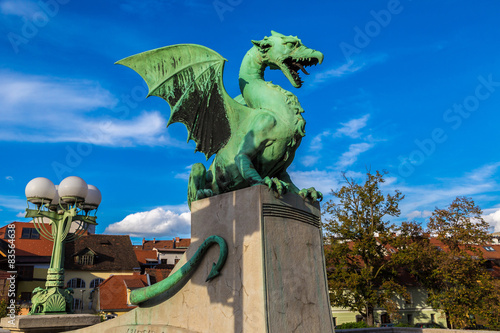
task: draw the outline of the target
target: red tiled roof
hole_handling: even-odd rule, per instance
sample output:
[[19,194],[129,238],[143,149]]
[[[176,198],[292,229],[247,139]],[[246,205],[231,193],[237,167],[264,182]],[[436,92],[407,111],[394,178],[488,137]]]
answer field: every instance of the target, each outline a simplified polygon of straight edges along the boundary
[[189,247],[191,243],[191,239],[189,238],[185,238],[187,239],[180,239],[177,241],[176,239],[176,248],[187,248]]
[[169,240],[165,240],[151,241],[148,240],[144,242],[143,247],[144,250],[151,250],[154,248],[174,248],[174,244],[173,240],[167,241]]
[[154,250],[145,250],[134,248],[134,251],[137,257],[137,259],[140,264],[144,264],[148,263],[147,259],[156,260],[157,260],[157,252]]
[[108,311],[115,310],[127,310],[135,308],[137,306],[127,305],[127,285],[129,288],[137,288],[134,286],[138,286],[142,287],[147,285],[147,276],[134,274],[135,275],[113,275],[99,285],[99,302],[100,310]]
[[147,286],[147,281],[143,281],[142,279],[138,279],[134,278],[135,279],[124,279],[124,282],[126,286],[128,289],[132,289],[141,288]]
[[[93,234],[84,236],[73,242],[65,243],[65,260],[64,265],[65,269],[78,270],[107,271],[131,271],[139,267],[139,263],[132,247],[131,241],[129,235],[111,235]],[[97,254],[92,265],[81,265],[75,261],[77,255],[88,248]]]
[[[488,244],[474,245],[473,246],[474,248],[479,249],[484,259],[493,260],[500,259],[500,244],[496,244],[486,243]],[[450,249],[443,242],[438,239],[434,237],[433,237],[431,238],[430,239],[430,244],[434,246],[439,247],[444,251],[448,251]],[[493,250],[494,251],[489,251],[485,249],[487,248],[492,248]],[[471,255],[475,255],[477,254],[471,253],[469,254]]]
[[166,249],[185,248],[189,247],[191,243],[191,239],[189,238],[181,239],[183,238],[175,238],[177,239],[169,240],[144,240],[143,242],[142,249],[145,250],[152,250],[153,248],[162,249]]
[[170,275],[172,269],[149,268],[148,268],[145,268],[145,273],[150,275],[151,284],[153,284],[161,281]]
[[[46,239],[42,236],[38,239],[25,239],[21,238],[23,228],[35,228],[34,223],[30,222],[14,222],[12,223],[15,227],[15,235],[16,257],[32,257],[41,256],[50,257],[52,254],[53,242]],[[0,229],[0,241],[6,242],[5,233],[7,229],[7,225]],[[51,226],[46,223],[46,227],[49,233],[51,232]]]

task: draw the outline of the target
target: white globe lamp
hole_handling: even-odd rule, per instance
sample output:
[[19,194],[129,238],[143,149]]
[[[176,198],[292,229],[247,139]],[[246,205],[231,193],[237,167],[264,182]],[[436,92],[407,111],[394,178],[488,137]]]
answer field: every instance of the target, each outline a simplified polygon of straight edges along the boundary
[[82,205],[82,208],[86,210],[90,210],[95,209],[98,207],[101,202],[102,197],[100,191],[96,186],[92,185],[88,185],[88,192],[85,201]]
[[82,178],[75,176],[69,176],[61,181],[58,188],[58,193],[60,198],[65,202],[71,204],[77,202],[83,202],[87,196],[88,190],[88,186],[86,182]]
[[42,177],[38,177],[31,180],[27,185],[25,189],[25,194],[29,202],[39,205],[43,203],[49,203],[53,200],[57,193],[54,184],[49,179]]

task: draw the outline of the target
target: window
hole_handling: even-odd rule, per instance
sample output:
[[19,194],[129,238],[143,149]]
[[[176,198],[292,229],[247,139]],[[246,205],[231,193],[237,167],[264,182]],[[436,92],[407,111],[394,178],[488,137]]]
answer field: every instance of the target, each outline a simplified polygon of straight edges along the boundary
[[22,280],[29,281],[33,280],[34,266],[18,266],[17,269],[18,275]]
[[96,253],[91,249],[87,247],[76,254],[74,256],[74,261],[76,264],[84,266],[85,265],[94,265],[95,258],[97,257]]
[[337,318],[336,317],[332,317],[333,321],[333,325],[334,327],[337,326],[336,320]]
[[12,229],[6,228],[5,234],[4,235],[4,239],[14,239],[15,237],[15,229]]
[[38,232],[35,228],[23,228],[21,238],[24,239],[38,239],[40,238],[40,234]]
[[485,246],[483,247],[486,251],[493,252],[496,250],[492,247],[490,246]]
[[167,264],[167,259],[161,259],[161,264]]
[[407,323],[409,324],[413,324],[413,315],[411,314],[407,314]]
[[82,310],[83,308],[83,301],[81,299],[75,298],[73,300],[73,310]]
[[93,265],[94,257],[92,254],[88,253],[88,254],[83,255],[79,257],[78,263],[81,265]]
[[67,287],[70,288],[80,288],[78,289],[86,288],[85,285],[85,281],[79,278],[74,278],[70,280],[69,280],[67,284]]
[[92,280],[90,284],[90,288],[95,288],[99,286],[99,285],[105,280],[101,278],[97,278],[93,280]]
[[435,322],[435,314],[431,314],[431,322]]

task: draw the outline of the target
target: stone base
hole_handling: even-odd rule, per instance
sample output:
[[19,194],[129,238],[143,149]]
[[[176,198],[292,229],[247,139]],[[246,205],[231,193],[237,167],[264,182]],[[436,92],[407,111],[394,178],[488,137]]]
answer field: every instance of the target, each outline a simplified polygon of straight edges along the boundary
[[220,332],[277,333],[300,332],[325,333],[334,331],[328,294],[321,233],[319,205],[307,203],[297,195],[289,194],[279,199],[263,185],[249,188],[205,199],[192,203],[192,244],[175,269],[179,269],[196,251],[205,238],[216,234],[226,240],[228,247],[227,261],[219,276],[209,282],[205,282],[213,263],[217,261],[219,250],[217,246],[210,248],[199,267],[177,290],[150,300],[128,313],[96,326],[77,331],[82,333],[99,332],[107,333],[144,332],[182,333],[195,332]]
[[8,321],[12,320],[7,317],[2,318],[0,325],[5,329],[10,330],[10,332],[43,333],[55,333],[64,332],[86,327],[100,323],[100,317],[96,315],[84,314],[65,314],[63,315],[34,315],[16,316],[13,323]]

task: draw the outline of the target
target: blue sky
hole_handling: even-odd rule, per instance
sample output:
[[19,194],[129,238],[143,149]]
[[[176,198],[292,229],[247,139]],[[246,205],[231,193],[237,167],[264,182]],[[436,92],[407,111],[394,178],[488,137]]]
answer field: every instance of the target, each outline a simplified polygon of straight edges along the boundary
[[188,237],[190,218],[186,203],[187,172],[193,163],[204,162],[204,154],[194,152],[194,142],[184,143],[188,133],[180,123],[165,129],[170,110],[167,103],[156,97],[146,98],[146,85],[136,73],[113,62],[137,53],[172,44],[193,43],[209,47],[228,59],[224,76],[226,90],[233,96],[239,95],[237,79],[241,59],[251,46],[250,40],[260,40],[274,30],[287,35],[298,35],[306,46],[320,51],[326,56],[323,65],[311,68],[302,88],[294,89],[279,71],[267,72],[266,78],[295,93],[306,112],[306,135],[289,170],[298,187],[314,186],[326,193],[341,186],[341,172],[362,180],[367,169],[389,171],[385,190],[399,189],[407,196],[401,204],[402,219],[416,219],[424,222],[434,208],[447,206],[457,195],[471,196],[481,207],[493,230],[500,231],[500,139],[500,30],[498,1],[311,1],[306,5],[301,1],[198,0],[136,1],[0,0],[1,23],[0,28],[0,224],[21,220],[25,206],[24,187],[34,177],[47,177],[57,184],[65,177],[75,174],[101,189],[103,200],[98,212],[98,233],[130,234],[134,239]]

